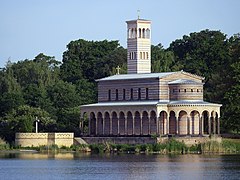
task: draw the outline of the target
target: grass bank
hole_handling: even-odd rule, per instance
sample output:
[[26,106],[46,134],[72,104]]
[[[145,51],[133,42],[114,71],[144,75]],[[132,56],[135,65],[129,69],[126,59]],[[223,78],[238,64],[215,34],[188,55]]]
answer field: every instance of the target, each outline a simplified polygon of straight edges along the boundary
[[211,141],[201,144],[193,145],[189,147],[185,144],[174,139],[171,139],[165,143],[157,144],[143,144],[139,145],[119,144],[113,144],[109,143],[101,144],[92,144],[88,145],[84,144],[80,145],[74,145],[70,147],[63,146],[59,147],[56,145],[45,146],[33,147],[14,147],[9,145],[5,143],[0,143],[0,150],[34,150],[40,152],[81,152],[104,153],[150,153],[167,154],[171,153],[176,154],[185,154],[192,153],[196,154],[207,153],[224,153],[229,154],[236,153],[240,153],[240,139],[223,139],[221,143],[215,141]]

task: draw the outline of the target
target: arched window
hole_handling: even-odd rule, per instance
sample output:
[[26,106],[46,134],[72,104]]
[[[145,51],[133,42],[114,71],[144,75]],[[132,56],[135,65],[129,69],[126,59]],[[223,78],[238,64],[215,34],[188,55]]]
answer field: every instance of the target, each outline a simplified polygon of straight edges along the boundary
[[142,32],[142,38],[145,38],[145,29],[143,27]]
[[118,100],[118,89],[116,89],[116,100]]
[[146,29],[146,38],[148,38],[149,40],[150,36],[150,30],[148,29]]
[[131,29],[131,38],[134,38],[134,29]]
[[184,89],[184,92],[186,92],[186,89]]
[[141,100],[141,88],[138,88],[138,99]]
[[141,30],[139,27],[139,36],[137,37],[141,38],[142,37]]
[[123,100],[127,99],[126,98],[126,91],[127,90],[123,89]]
[[143,59],[145,59],[145,52],[143,52]]
[[137,29],[135,28],[134,32],[135,30],[135,38],[137,38]]
[[140,59],[142,59],[142,52],[140,52]]
[[131,38],[131,29],[129,27],[128,32],[128,38]]
[[108,100],[111,101],[111,90],[108,90]]
[[147,51],[146,54],[146,59],[149,59],[149,56]]
[[133,100],[133,89],[131,87],[130,95],[130,99]]
[[146,98],[148,101],[149,97],[149,90],[150,89],[146,88]]

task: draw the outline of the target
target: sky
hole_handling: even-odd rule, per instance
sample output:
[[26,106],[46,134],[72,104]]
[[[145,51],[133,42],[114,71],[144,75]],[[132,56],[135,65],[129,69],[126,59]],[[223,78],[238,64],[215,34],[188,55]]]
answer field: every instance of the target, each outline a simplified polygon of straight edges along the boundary
[[4,67],[9,59],[14,62],[26,59],[33,59],[40,53],[50,56],[54,56],[57,60],[61,61],[63,52],[66,51],[66,47],[69,42],[80,39],[99,41],[100,40],[119,40],[121,46],[126,47],[126,41],[127,33],[125,21],[130,20],[137,19],[138,15],[137,11],[140,10],[140,18],[151,20],[152,22],[151,40],[153,45],[162,44],[166,49],[170,44],[174,40],[182,38],[183,35],[188,35],[192,32],[198,32],[205,29],[215,30],[219,30],[223,33],[228,35],[228,37],[240,32],[240,0],[0,0],[0,68]]

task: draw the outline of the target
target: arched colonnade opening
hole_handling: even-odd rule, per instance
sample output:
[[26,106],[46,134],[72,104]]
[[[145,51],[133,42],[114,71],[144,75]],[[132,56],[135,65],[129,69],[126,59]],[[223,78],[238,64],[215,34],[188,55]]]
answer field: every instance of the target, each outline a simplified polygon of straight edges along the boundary
[[210,112],[206,110],[202,112],[195,110],[188,112],[182,110],[178,112],[172,111],[168,112],[162,111],[157,115],[155,111],[133,111],[122,112],[124,111],[116,112],[117,111],[109,112],[96,112],[98,113],[91,112],[89,115],[89,135],[96,136],[148,136],[156,134],[157,135],[197,135],[195,136],[201,135],[220,134],[220,122],[218,113],[214,111]]

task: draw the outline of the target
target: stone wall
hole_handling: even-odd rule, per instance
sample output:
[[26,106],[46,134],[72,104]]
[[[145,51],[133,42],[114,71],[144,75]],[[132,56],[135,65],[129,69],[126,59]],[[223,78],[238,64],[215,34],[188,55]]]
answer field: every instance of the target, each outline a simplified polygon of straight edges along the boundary
[[[199,144],[205,143],[209,141],[216,141],[220,143],[222,140],[222,138],[220,137],[215,137],[209,138],[208,136],[204,137],[196,137],[187,136],[183,137],[175,137],[174,139],[180,142],[182,142],[186,144],[188,146]],[[168,137],[160,137],[162,138],[157,138],[157,142],[160,143],[164,143],[171,139]]]
[[73,145],[73,141],[74,135],[73,133],[16,133],[15,136],[15,145],[23,147],[39,146],[43,145],[47,146],[52,145],[57,145],[58,147],[65,146],[69,146]]
[[83,140],[89,144],[103,144],[107,143],[118,144],[152,144],[156,142],[156,140],[150,137],[82,137]]
[[[75,138],[78,142],[75,144],[103,144],[107,143],[118,144],[148,144],[161,143],[165,143],[171,139],[173,137],[160,137],[156,139],[155,138],[147,137],[83,137],[79,138]],[[188,136],[190,137],[174,137],[175,140],[185,143],[187,146],[196,145],[196,144],[205,143],[209,141],[214,141],[221,142],[223,138],[219,137],[213,137],[209,138],[208,136],[204,137],[194,137]]]

